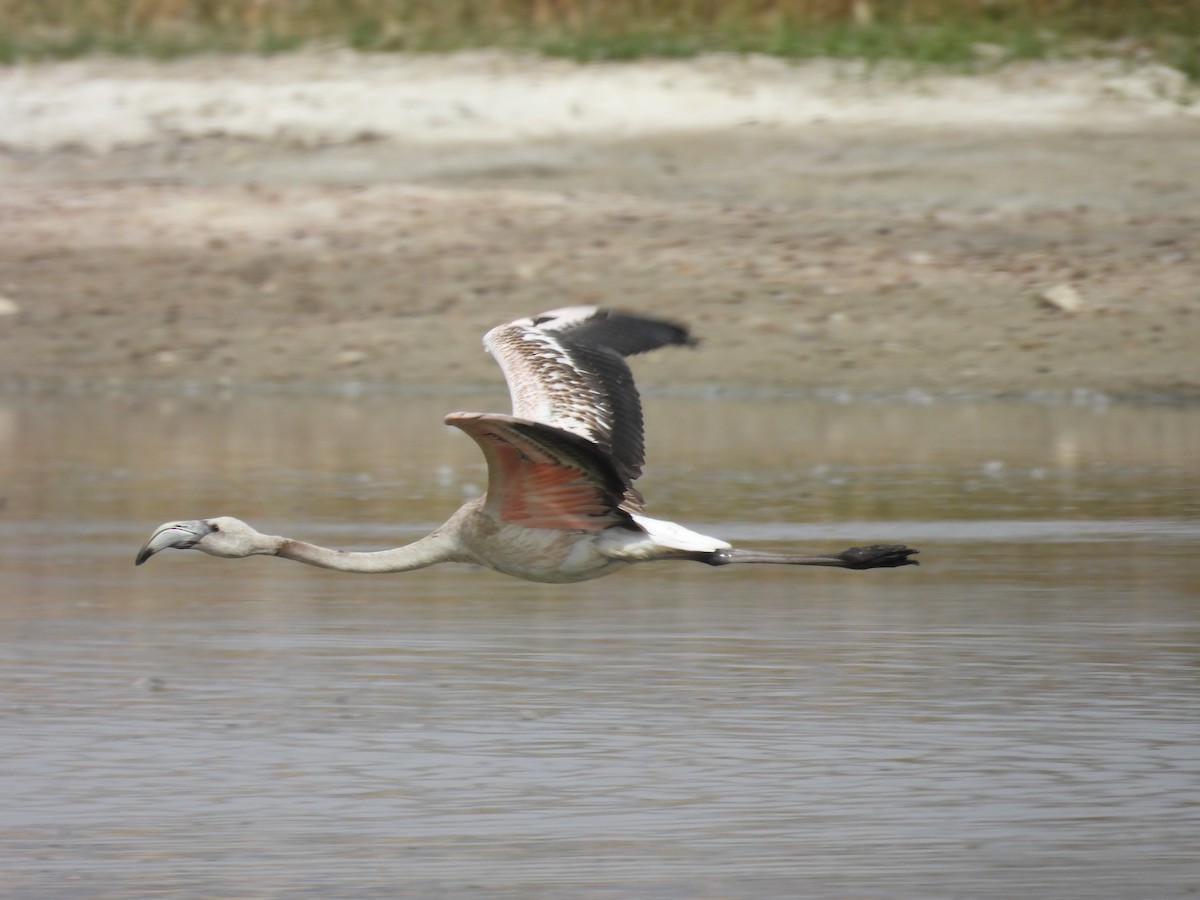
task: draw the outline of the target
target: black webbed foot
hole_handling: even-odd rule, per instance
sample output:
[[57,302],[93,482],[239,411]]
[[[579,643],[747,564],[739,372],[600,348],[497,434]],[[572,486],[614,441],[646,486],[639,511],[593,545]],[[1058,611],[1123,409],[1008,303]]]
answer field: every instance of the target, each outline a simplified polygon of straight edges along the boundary
[[909,557],[920,552],[904,545],[874,545],[865,547],[855,547],[837,554],[837,558],[843,561],[847,568],[859,570],[896,567],[908,565],[919,565],[918,561]]

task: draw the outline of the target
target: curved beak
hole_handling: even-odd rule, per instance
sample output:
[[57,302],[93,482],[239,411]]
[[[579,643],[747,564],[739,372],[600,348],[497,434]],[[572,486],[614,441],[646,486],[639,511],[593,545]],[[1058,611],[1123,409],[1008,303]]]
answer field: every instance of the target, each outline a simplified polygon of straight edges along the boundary
[[140,565],[156,553],[169,548],[187,549],[192,547],[216,529],[205,520],[191,520],[187,521],[165,523],[158,528],[140,550],[135,558],[135,565]]

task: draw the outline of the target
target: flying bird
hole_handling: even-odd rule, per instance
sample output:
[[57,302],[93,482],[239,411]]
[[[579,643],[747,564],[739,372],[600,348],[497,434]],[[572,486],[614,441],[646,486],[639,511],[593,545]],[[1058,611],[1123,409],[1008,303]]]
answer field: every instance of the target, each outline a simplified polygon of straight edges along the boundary
[[347,573],[386,573],[412,570],[447,562],[473,563],[534,582],[565,583],[595,579],[636,563],[670,560],[696,561],[714,566],[750,563],[866,569],[916,565],[915,550],[903,545],[858,546],[835,554],[772,552],[734,548],[728,542],[644,514],[644,499],[635,486],[644,464],[643,420],[640,401],[626,357],[671,345],[695,345],[684,325],[595,307],[570,307],[500,325],[484,335],[484,346],[500,364],[511,395],[513,414],[458,412],[447,415],[444,422],[464,430],[479,446],[489,467],[486,494],[465,504],[434,532],[405,546],[379,551],[343,551],[260,532],[239,519],[226,516],[165,523],[157,528],[135,557],[137,566],[165,548],[194,549],[219,557],[274,556]]

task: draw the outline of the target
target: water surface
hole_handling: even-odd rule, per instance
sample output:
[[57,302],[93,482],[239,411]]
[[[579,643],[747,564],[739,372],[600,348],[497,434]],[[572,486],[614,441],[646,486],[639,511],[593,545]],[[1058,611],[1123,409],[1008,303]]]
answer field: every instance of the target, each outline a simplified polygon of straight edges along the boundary
[[379,548],[419,536],[483,486],[485,472],[473,442],[439,422],[452,409],[504,409],[502,395],[309,396],[0,398],[0,879],[10,897],[594,897],[1180,897],[1200,891],[1200,410],[990,403],[850,404],[791,399],[655,397],[647,401],[650,463],[642,483],[653,513],[751,545],[833,548],[883,540],[920,546],[922,568],[855,573],[766,567],[644,566],[587,585],[537,586],[461,565],[382,577],[339,575],[268,558],[228,561],[172,551],[135,570],[132,555],[163,520],[234,513],[265,530],[347,547]]

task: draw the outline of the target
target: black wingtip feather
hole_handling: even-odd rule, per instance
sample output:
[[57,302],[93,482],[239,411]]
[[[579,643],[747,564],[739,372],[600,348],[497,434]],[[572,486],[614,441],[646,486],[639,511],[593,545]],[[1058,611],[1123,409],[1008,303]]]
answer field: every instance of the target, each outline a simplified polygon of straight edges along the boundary
[[674,321],[654,318],[616,310],[598,310],[595,315],[564,331],[564,337],[576,343],[607,348],[625,356],[637,355],[665,346],[695,346],[700,342],[691,335],[687,326]]

